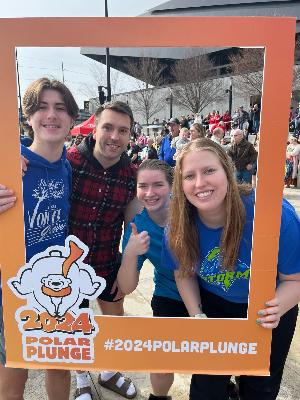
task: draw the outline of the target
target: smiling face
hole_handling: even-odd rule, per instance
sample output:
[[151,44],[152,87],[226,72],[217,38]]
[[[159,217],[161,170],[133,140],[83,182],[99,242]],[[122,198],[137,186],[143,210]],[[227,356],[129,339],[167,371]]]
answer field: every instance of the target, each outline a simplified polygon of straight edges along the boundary
[[226,213],[225,208],[225,200],[227,192],[227,185],[228,183],[226,174],[216,154],[208,150],[195,150],[186,154],[182,161],[182,188],[187,200],[195,207],[202,222],[209,226],[214,227],[222,226],[224,222]]
[[118,162],[123,152],[126,151],[129,140],[131,123],[130,118],[128,115],[108,109],[102,110],[102,112],[97,123],[95,132],[93,136],[96,142],[93,153],[94,157],[101,163],[104,168],[108,168]]
[[63,144],[67,135],[68,135],[73,123],[72,117],[68,114],[66,106],[62,96],[56,89],[44,89],[41,93],[37,109],[33,114],[28,117],[28,123],[32,128],[34,132],[34,142],[42,144],[48,143],[59,144]]
[[164,172],[159,170],[145,170],[138,171],[137,182],[137,197],[150,214],[154,212],[157,212],[168,208],[170,196],[171,187],[167,180]]

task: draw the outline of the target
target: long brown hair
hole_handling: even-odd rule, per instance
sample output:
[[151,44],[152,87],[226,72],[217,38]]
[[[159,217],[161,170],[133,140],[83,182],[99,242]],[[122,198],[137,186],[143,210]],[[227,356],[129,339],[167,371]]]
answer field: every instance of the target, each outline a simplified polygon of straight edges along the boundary
[[226,174],[227,180],[227,193],[225,199],[225,206],[226,214],[220,244],[220,257],[221,269],[234,270],[237,258],[245,220],[245,209],[241,197],[242,194],[247,195],[252,191],[249,185],[238,185],[235,178],[233,164],[231,160],[220,146],[209,139],[202,138],[191,142],[183,147],[177,160],[174,174],[173,191],[173,198],[171,203],[170,212],[169,246],[179,263],[179,272],[180,276],[192,276],[195,272],[197,264],[200,258],[199,240],[200,240],[196,225],[197,215],[196,207],[187,200],[182,188],[182,164],[185,157],[188,153],[195,151],[210,151],[216,155],[222,166]]

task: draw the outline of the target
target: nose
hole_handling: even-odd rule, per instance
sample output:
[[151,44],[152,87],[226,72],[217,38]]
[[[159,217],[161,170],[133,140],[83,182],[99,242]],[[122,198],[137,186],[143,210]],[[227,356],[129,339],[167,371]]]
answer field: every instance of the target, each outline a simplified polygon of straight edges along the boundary
[[199,173],[196,175],[195,186],[198,187],[202,187],[205,183],[205,175]]
[[111,132],[111,139],[114,140],[118,140],[119,138],[119,133],[117,129],[113,129]]
[[61,282],[57,282],[59,281],[55,282],[52,282],[52,285],[55,286],[60,286],[61,284]]
[[147,188],[146,194],[149,198],[153,193],[153,189],[151,185]]
[[49,107],[47,110],[47,118],[55,118],[56,116],[56,109],[53,107]]

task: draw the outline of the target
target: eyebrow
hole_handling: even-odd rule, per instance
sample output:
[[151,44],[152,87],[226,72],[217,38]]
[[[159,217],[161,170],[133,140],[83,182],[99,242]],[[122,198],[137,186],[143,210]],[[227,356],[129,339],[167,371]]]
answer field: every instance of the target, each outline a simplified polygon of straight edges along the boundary
[[[154,184],[163,183],[165,182],[162,180],[160,181],[153,182],[150,184]],[[150,183],[144,182],[138,182],[138,185],[146,185]]]
[[[40,100],[39,105],[48,105],[49,103],[45,101],[41,101]],[[58,102],[53,104],[57,105],[55,106],[60,105],[66,106],[67,105],[63,102]]]
[[[103,125],[106,125],[111,127],[115,126],[115,125],[109,122],[103,122]],[[126,126],[120,126],[116,128],[121,129],[125,129],[130,130],[130,127]]]

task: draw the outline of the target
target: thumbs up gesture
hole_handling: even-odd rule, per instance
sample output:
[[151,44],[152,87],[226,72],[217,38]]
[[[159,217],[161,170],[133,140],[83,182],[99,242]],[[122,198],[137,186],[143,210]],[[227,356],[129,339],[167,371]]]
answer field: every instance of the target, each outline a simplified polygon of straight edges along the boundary
[[135,224],[131,223],[132,232],[127,245],[126,248],[126,252],[130,252],[133,255],[138,256],[144,254],[148,251],[150,243],[150,236],[149,236],[147,231],[143,231],[139,234]]

